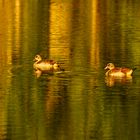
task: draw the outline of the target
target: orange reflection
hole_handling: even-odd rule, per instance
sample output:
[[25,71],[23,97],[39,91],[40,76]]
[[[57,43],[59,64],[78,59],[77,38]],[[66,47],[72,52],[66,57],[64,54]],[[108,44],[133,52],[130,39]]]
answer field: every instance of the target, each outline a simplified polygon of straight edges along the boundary
[[[69,60],[70,52],[70,23],[71,10],[67,10],[71,7],[70,6],[67,2],[57,1],[59,2],[51,3],[50,8],[50,28],[49,43],[50,47],[49,50],[50,58],[52,58],[56,60]],[[68,65],[68,61],[66,61],[65,64]]]
[[92,40],[91,44],[91,48],[90,52],[91,58],[91,66],[93,67],[97,66],[98,68],[99,64],[99,47],[98,32],[98,27],[99,29],[98,25],[99,27],[98,22],[98,10],[97,12],[98,4],[97,6],[98,2],[99,1],[95,0],[93,1],[92,2],[92,9],[91,7],[92,11],[92,35],[91,42]]
[[[13,6],[13,2],[9,1],[1,1],[0,4],[0,32],[1,30],[0,37],[0,43],[1,41],[0,48],[0,68],[1,66],[0,73],[1,78],[0,83],[0,92],[1,92],[0,96],[1,100],[0,105],[0,126],[0,139],[5,139],[6,135],[7,131],[6,133],[7,127],[6,129],[7,123],[7,109],[8,100],[7,95],[9,94],[8,87],[12,86],[11,85],[11,81],[12,75],[11,71],[12,65],[12,51],[13,47],[17,47],[18,48],[20,47],[19,42],[19,29],[20,23],[19,25],[20,19],[20,1],[18,0],[16,0]],[[17,45],[13,45],[13,36],[15,35],[16,44],[19,44]],[[14,29],[13,27],[14,25]],[[14,7],[16,8],[13,8]]]
[[52,76],[48,77],[48,81],[49,80],[47,84],[47,90],[46,94],[47,92],[46,101],[46,111],[50,114],[48,114],[51,118],[52,113],[56,111],[54,110],[62,103],[63,99],[62,93],[64,92],[63,89],[64,88],[60,88],[62,83],[61,79],[60,78],[56,76],[52,77],[50,77]]
[[130,83],[132,83],[132,76],[126,77],[118,77],[110,76],[106,76],[105,78],[105,82],[107,86],[111,87],[117,84],[121,84],[124,85]]
[[15,47],[16,53],[19,53],[20,45],[20,29],[21,31],[20,27],[21,19],[20,21],[21,16],[20,18],[21,13],[20,2],[20,0],[16,0],[15,3],[15,22],[14,20],[15,28],[15,39],[16,43],[15,41]]

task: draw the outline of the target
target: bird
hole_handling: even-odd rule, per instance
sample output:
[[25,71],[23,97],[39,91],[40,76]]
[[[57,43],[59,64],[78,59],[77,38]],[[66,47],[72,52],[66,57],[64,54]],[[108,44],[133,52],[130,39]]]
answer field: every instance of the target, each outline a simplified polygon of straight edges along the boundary
[[33,67],[37,76],[39,77],[42,73],[52,71],[52,72],[55,71],[59,71],[60,70],[60,66],[56,61],[52,60],[48,60],[44,59],[44,61],[42,58],[38,53],[34,58],[33,62],[34,61]]
[[116,66],[112,63],[108,63],[104,69],[108,71],[104,74],[107,76],[122,77],[127,77],[131,76],[133,72],[136,68],[132,69],[123,67],[114,67]]

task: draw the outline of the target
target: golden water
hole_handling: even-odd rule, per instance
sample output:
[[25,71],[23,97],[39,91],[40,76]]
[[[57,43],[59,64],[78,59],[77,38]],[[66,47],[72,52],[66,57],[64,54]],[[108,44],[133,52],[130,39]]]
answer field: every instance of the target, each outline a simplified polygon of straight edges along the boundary
[[[0,75],[0,140],[56,140],[86,140],[90,139],[97,140],[140,140],[140,134],[139,112],[140,108],[140,50],[140,14],[139,10],[140,2],[123,0],[118,1],[106,0],[107,1],[89,0],[85,1],[63,0],[50,1],[26,0],[22,1],[18,0],[13,1],[8,0],[4,1],[0,1]],[[61,73],[54,73],[54,75],[42,75],[38,78],[35,77],[33,71],[33,59],[36,54],[39,54],[45,58],[53,59],[60,62],[65,71]],[[132,79],[121,79],[117,80],[111,79],[106,79],[104,73],[104,67],[108,62],[112,62],[119,66],[124,66],[132,68],[136,67]]]

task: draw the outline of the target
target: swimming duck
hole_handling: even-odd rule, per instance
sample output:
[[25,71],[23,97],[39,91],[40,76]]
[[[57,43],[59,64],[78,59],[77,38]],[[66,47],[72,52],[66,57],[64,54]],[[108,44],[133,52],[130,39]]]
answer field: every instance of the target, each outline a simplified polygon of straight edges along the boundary
[[116,66],[112,63],[108,63],[106,67],[105,68],[107,71],[105,75],[108,76],[121,77],[127,77],[131,76],[132,72],[133,74],[133,70],[136,70],[134,69],[136,68],[132,69],[127,68],[115,67]]
[[40,76],[42,72],[55,71],[61,70],[60,69],[60,67],[58,63],[53,60],[42,60],[42,57],[40,55],[36,55],[33,61],[35,62],[33,65],[33,67],[35,71],[36,75],[38,75],[38,78]]

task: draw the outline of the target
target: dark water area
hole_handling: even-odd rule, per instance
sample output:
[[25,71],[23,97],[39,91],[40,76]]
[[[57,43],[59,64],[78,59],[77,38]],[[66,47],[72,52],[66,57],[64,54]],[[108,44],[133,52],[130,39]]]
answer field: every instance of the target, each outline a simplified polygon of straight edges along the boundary
[[[0,140],[91,140],[139,140],[140,138],[140,56],[140,10],[139,12],[140,2],[137,0],[130,0],[116,1],[108,0],[104,1],[90,0],[85,1],[81,0],[76,1],[72,0],[41,1],[35,0],[13,1],[8,0],[4,1],[0,1],[0,75]],[[43,74],[37,78],[34,73],[33,66],[33,60],[36,54],[40,54],[43,58],[52,59],[58,62],[65,71]],[[109,61],[120,67],[137,68],[133,73],[132,78],[123,78],[115,79],[110,77],[106,78],[104,68]]]

